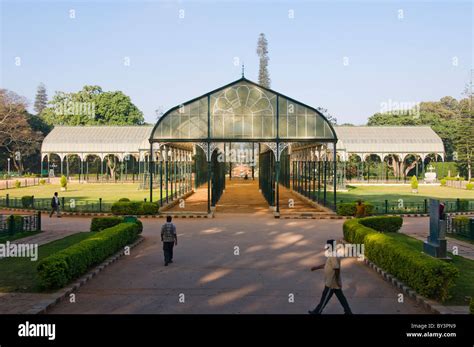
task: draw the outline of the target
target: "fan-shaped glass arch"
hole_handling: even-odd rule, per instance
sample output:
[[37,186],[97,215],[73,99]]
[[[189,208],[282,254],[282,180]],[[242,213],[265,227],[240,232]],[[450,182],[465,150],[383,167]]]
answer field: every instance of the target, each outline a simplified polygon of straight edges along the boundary
[[152,140],[168,140],[177,141],[181,140],[196,141],[217,139],[222,140],[265,140],[278,138],[292,141],[313,139],[331,141],[336,139],[335,133],[327,120],[316,110],[299,102],[242,78],[237,81],[174,108],[169,111],[159,120],[152,134]]

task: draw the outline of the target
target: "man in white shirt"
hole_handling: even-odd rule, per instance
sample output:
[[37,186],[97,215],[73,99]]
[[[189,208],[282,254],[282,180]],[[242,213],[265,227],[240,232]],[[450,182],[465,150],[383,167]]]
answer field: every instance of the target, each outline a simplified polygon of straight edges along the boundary
[[344,309],[345,314],[352,314],[350,307],[342,291],[342,284],[340,272],[340,260],[335,253],[336,248],[336,244],[335,240],[328,240],[326,246],[326,247],[332,247],[332,251],[326,260],[326,263],[311,268],[311,271],[319,270],[324,268],[325,287],[322,294],[321,299],[317,307],[314,310],[307,312],[311,314],[321,314],[323,310],[331,298],[334,293]]

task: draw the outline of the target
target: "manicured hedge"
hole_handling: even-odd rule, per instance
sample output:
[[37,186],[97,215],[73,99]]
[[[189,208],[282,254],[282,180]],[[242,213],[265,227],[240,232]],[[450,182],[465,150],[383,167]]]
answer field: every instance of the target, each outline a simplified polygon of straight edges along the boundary
[[353,219],[345,222],[343,226],[344,236],[345,240],[351,243],[360,243],[365,245],[365,257],[387,272],[391,274],[412,288],[421,295],[437,300],[444,301],[449,298],[449,290],[459,273],[458,269],[451,264],[422,253],[421,249],[417,251],[399,240],[409,236],[396,233],[380,233],[373,229],[365,226],[361,224],[359,219]]
[[92,218],[91,222],[90,231],[94,232],[101,231],[108,228],[112,227],[123,222],[123,218],[122,217],[118,217],[112,216],[114,217],[96,217]]
[[122,202],[130,202],[130,199],[128,198],[121,198],[117,201]]
[[[337,206],[337,214],[343,216],[356,216],[357,209],[356,205],[358,204],[355,202],[353,203],[338,203]],[[364,208],[365,212],[364,216],[369,216],[373,214],[374,214],[374,207],[372,204],[368,203],[363,203]]]
[[111,208],[111,212],[115,215],[152,215],[158,213],[158,206],[156,203],[135,201],[128,202],[124,201],[120,201],[114,203]]
[[373,217],[368,217],[359,219],[359,223],[365,226],[373,229],[380,232],[398,232],[403,224],[403,219],[398,216],[375,216]]
[[29,208],[33,206],[34,198],[33,196],[23,196],[21,199],[22,207],[25,208]]
[[46,289],[61,288],[71,281],[84,274],[90,267],[98,264],[121,249],[135,240],[138,236],[139,226],[137,223],[122,223],[115,226],[99,232],[94,236],[43,259],[38,265],[37,270],[41,285]]

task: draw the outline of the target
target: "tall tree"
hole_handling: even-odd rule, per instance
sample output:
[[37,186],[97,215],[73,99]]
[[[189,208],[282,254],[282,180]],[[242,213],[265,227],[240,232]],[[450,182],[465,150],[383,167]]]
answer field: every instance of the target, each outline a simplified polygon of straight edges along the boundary
[[473,85],[471,80],[470,84],[466,88],[464,94],[466,97],[466,101],[460,104],[461,110],[460,108],[458,127],[457,125],[456,132],[455,147],[457,155],[457,164],[460,170],[460,172],[466,176],[469,181],[472,177],[474,151],[474,124]]
[[0,89],[0,151],[12,160],[14,168],[21,173],[24,171],[24,160],[30,156],[37,154],[39,151],[43,137],[41,131],[33,129],[29,121],[30,116],[26,110],[27,106],[26,99],[9,90],[4,89]]
[[34,110],[38,116],[41,113],[47,106],[48,99],[45,85],[42,83],[40,83],[37,89],[37,92],[35,98],[34,106]]
[[268,69],[268,63],[269,59],[268,54],[268,42],[266,38],[264,32],[259,35],[257,46],[257,54],[259,57],[259,68],[258,83],[265,87],[270,88],[271,82]]

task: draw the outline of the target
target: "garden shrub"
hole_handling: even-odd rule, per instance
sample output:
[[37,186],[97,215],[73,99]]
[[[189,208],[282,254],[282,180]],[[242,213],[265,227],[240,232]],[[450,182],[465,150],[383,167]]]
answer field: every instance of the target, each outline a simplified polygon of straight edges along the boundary
[[398,232],[403,224],[403,218],[396,216],[376,216],[370,217],[363,218],[358,221],[365,226],[373,229],[380,232]]
[[38,264],[37,271],[42,287],[46,289],[50,289],[61,288],[71,281],[82,275],[91,267],[98,264],[124,247],[132,242],[137,238],[139,226],[135,223],[122,223],[104,230],[87,239],[51,255],[45,258]]
[[353,219],[345,222],[343,226],[344,236],[345,240],[352,243],[360,243],[365,245],[364,253],[366,258],[407,285],[414,289],[418,294],[437,300],[444,301],[449,298],[449,290],[459,274],[459,270],[454,265],[432,257],[418,250],[412,248],[400,240],[400,238],[410,238],[408,236],[396,233],[381,233],[360,223],[361,219]]
[[19,215],[10,215],[10,216],[7,223],[8,223],[7,227],[9,232],[12,233],[22,232],[23,230],[23,217]]
[[458,206],[458,211],[469,211],[469,200],[461,199],[459,199]]
[[469,190],[473,190],[474,186],[474,184],[470,182],[466,184],[466,189]]
[[61,188],[67,189],[67,184],[68,184],[66,176],[62,175],[64,176],[61,176],[60,180],[60,184]]
[[[337,204],[337,213],[338,215],[347,216],[356,216],[357,209],[356,207],[357,203],[353,202],[355,203],[341,203]],[[374,205],[373,205],[369,203],[363,203],[363,215],[360,216],[362,217],[369,216],[374,214]]]
[[33,196],[23,196],[21,199],[22,207],[25,208],[31,208],[33,206],[34,198]]
[[414,174],[414,176],[412,176],[411,181],[411,187],[413,190],[417,190],[418,188],[418,184],[419,186],[417,178]]
[[447,185],[447,180],[445,179],[441,179],[440,184],[440,185],[444,187],[445,186]]
[[20,188],[21,186],[21,182],[18,180],[16,180],[15,183],[15,188]]
[[128,198],[121,198],[117,201],[122,202],[130,202],[130,199]]
[[111,212],[115,215],[152,215],[158,213],[158,204],[150,202],[130,201],[131,202],[115,202],[111,208]]
[[45,185],[46,181],[45,179],[40,179],[39,182],[40,185]]
[[469,305],[470,310],[470,314],[474,314],[474,298],[471,298],[470,301],[470,307]]
[[123,222],[123,217],[118,217],[113,216],[109,217],[96,217],[92,218],[90,227],[90,231],[94,232],[101,231],[108,228],[112,227]]

